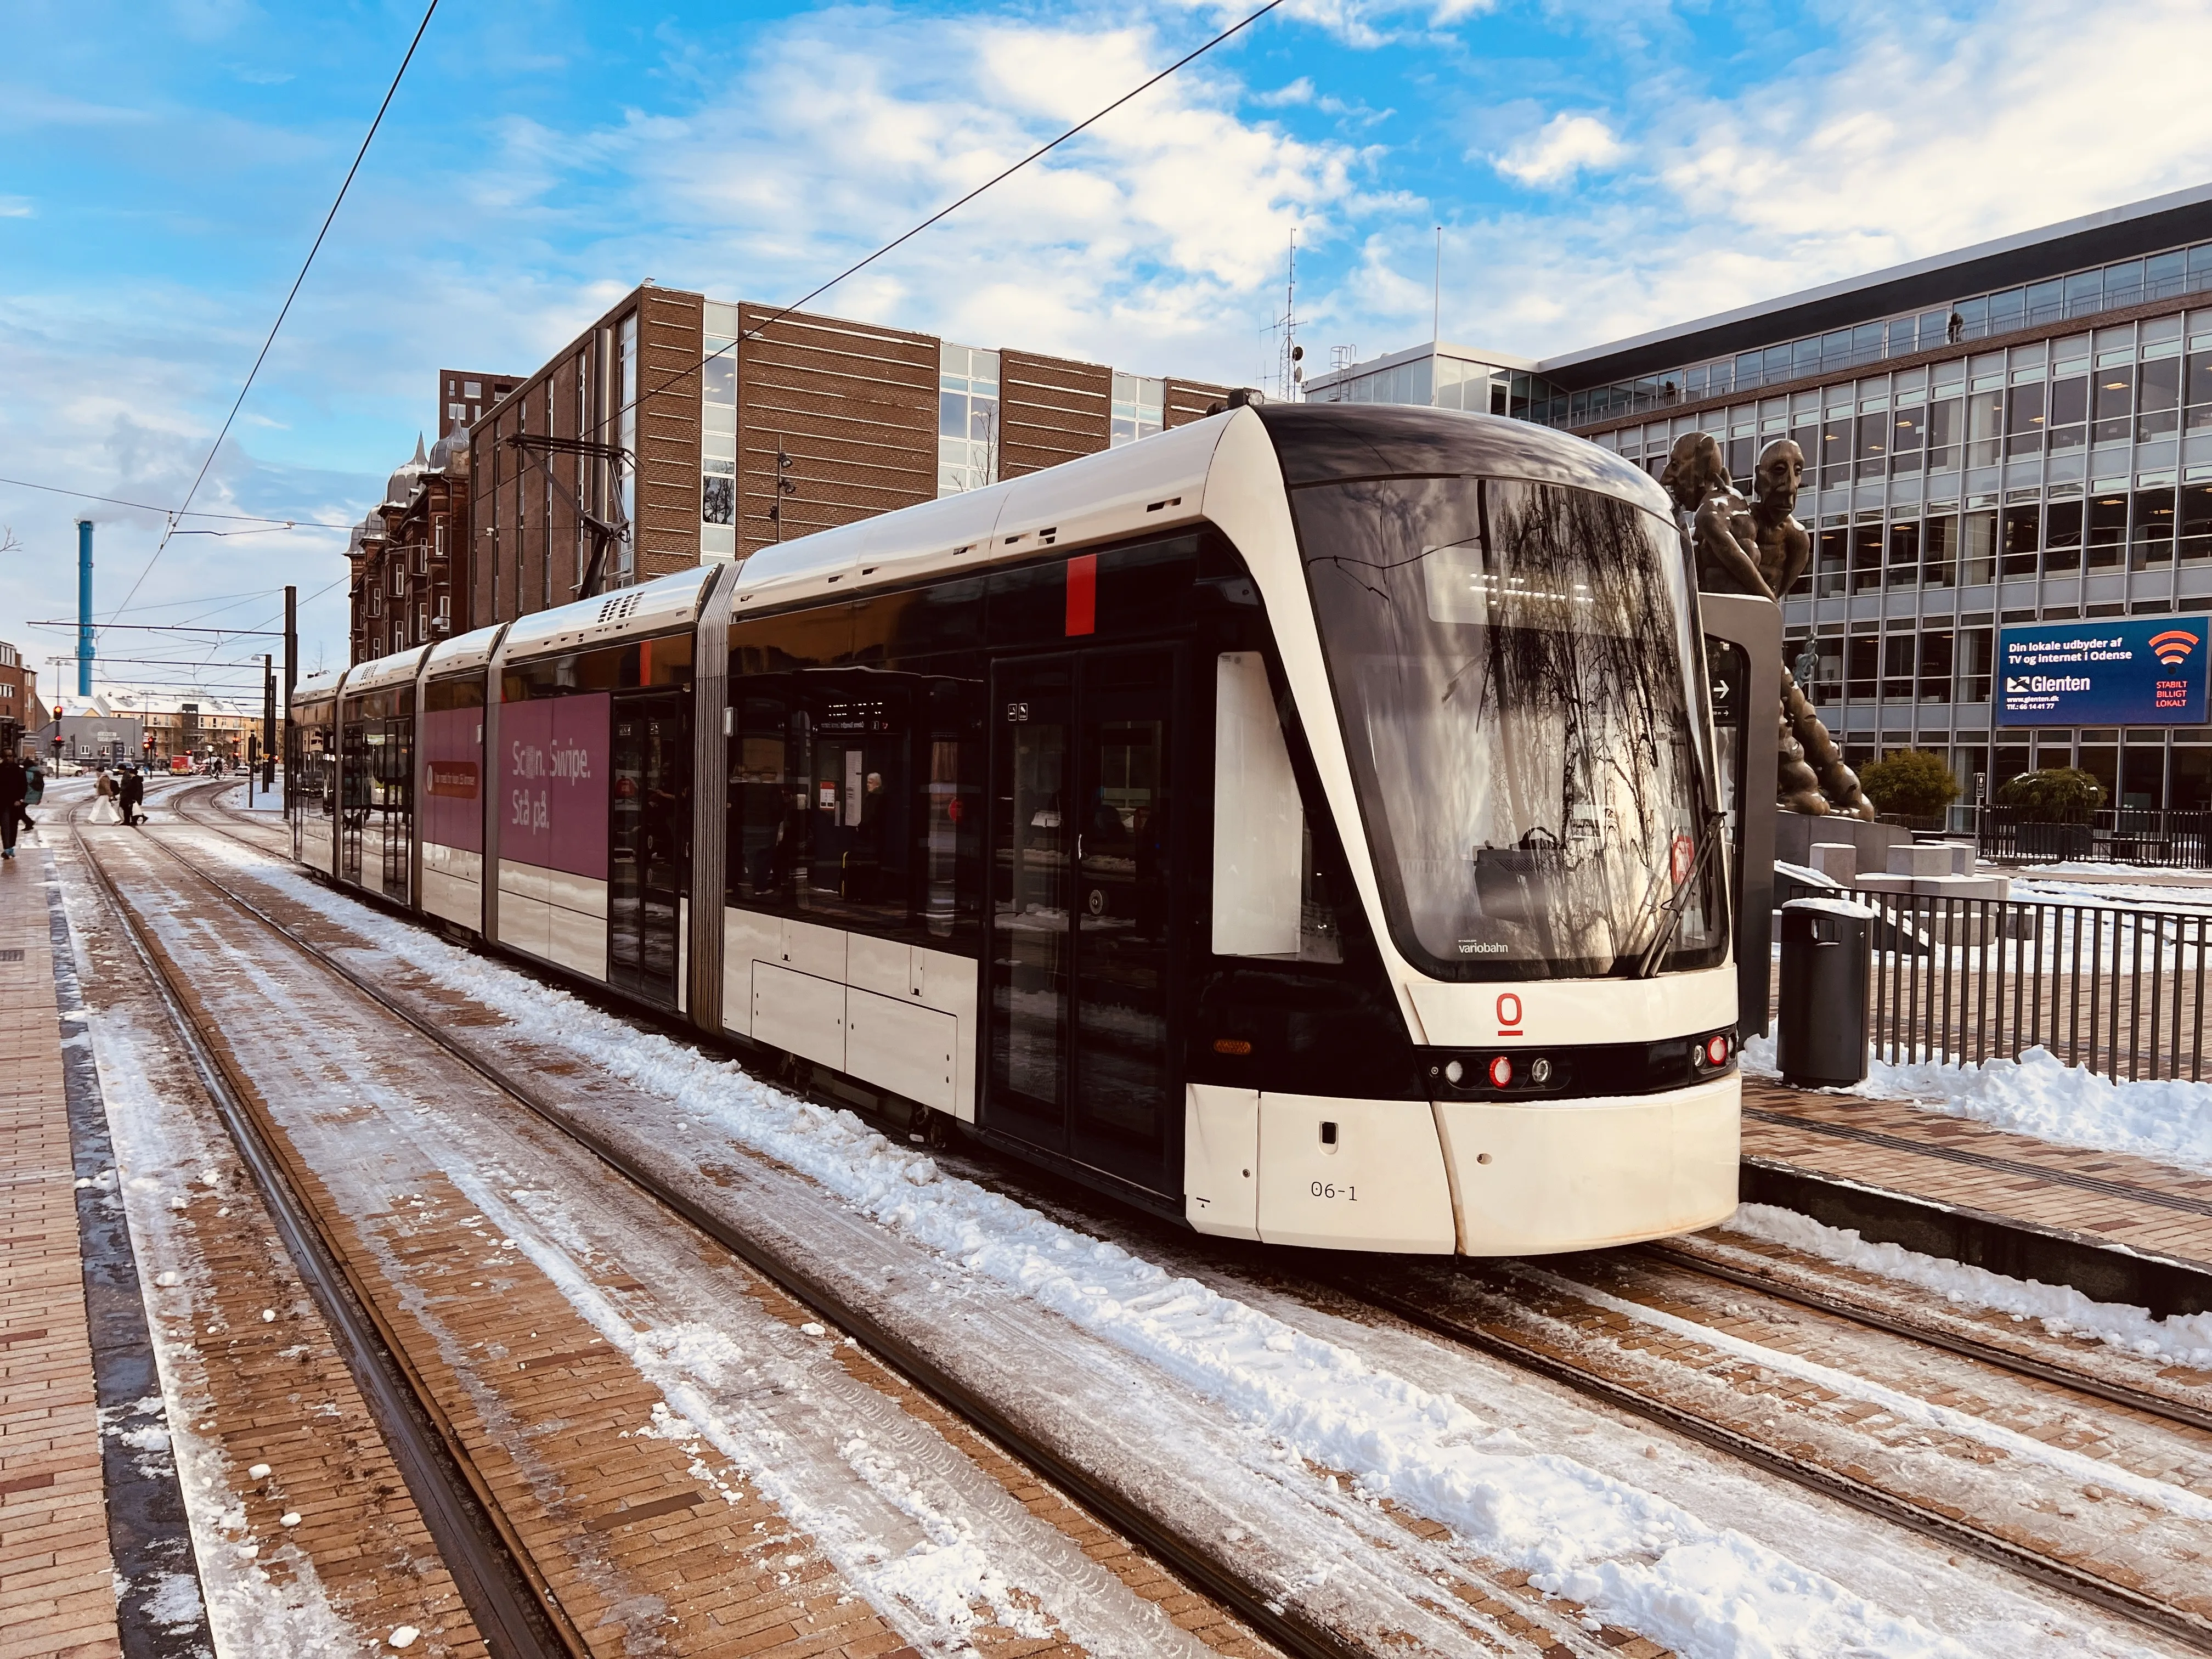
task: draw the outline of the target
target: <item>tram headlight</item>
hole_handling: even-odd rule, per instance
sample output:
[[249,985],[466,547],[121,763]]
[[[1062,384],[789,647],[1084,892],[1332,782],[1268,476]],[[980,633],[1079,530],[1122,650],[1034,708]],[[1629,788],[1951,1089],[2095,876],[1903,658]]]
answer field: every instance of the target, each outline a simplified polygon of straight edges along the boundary
[[1455,1086],[1461,1082],[1464,1075],[1464,1069],[1460,1060],[1453,1060],[1446,1064],[1443,1069],[1443,1074],[1447,1081]]
[[1534,1085],[1540,1087],[1547,1085],[1553,1074],[1552,1062],[1547,1059],[1540,1057],[1531,1062],[1529,1069],[1529,1079]]

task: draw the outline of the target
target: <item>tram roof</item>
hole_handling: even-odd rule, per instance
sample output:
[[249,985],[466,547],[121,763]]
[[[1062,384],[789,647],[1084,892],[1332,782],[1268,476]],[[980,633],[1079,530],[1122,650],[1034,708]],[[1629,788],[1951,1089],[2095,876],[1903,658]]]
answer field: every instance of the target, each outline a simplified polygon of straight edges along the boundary
[[510,662],[550,653],[568,653],[694,625],[725,562],[717,561],[519,618],[511,623],[504,643],[505,659]]
[[1067,549],[1200,522],[1217,448],[1231,422],[1261,421],[1289,486],[1375,476],[1462,475],[1523,478],[1607,493],[1665,516],[1672,513],[1666,494],[1643,470],[1586,440],[1524,422],[1450,410],[1387,405],[1273,404],[1232,410],[998,484],[939,499],[757,550],[738,568],[734,615],[893,586],[917,577],[1030,556],[1047,546]]
[[1249,416],[1240,410],[1176,427],[1135,443],[1080,458],[996,484],[922,503],[758,550],[740,568],[733,607],[735,615],[895,585],[915,578],[1026,557],[1048,547],[1072,548],[1199,521],[1204,487],[1218,443],[1231,422]]
[[323,671],[307,676],[295,683],[291,696],[292,702],[334,696],[345,669]]
[[412,684],[428,647],[419,646],[353,666],[345,674],[343,690],[348,697],[398,684]]
[[1259,410],[1290,487],[1363,477],[1453,475],[1521,478],[1607,493],[1671,518],[1672,502],[1653,478],[1636,465],[1584,439],[1523,421],[1485,414],[1400,405],[1305,403],[1265,405]]
[[439,641],[432,647],[426,665],[426,672],[433,678],[484,667],[490,660],[507,624],[501,622]]

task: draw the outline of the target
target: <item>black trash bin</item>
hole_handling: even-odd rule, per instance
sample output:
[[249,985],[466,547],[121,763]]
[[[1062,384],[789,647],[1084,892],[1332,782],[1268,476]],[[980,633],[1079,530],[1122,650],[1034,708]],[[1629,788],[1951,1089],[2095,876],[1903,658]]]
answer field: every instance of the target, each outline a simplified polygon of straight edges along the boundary
[[1841,899],[1802,898],[1785,902],[1781,910],[1780,986],[1776,1061],[1785,1082],[1803,1086],[1848,1086],[1865,1080],[1869,1071],[1869,1003],[1871,936],[1875,914],[1869,907]]

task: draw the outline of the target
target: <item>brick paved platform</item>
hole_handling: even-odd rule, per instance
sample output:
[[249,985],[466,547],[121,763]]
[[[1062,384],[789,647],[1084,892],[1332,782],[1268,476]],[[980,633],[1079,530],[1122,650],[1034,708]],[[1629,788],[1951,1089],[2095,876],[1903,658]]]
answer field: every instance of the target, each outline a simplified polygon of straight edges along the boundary
[[34,849],[0,867],[0,1659],[120,1654],[105,1506],[94,1374],[88,1327],[42,861]]
[[1743,1196],[1804,1210],[1831,1224],[1856,1226],[1866,1236],[2050,1283],[2069,1283],[2101,1299],[2128,1302],[2162,1314],[2212,1310],[2212,1176],[2129,1154],[2063,1146],[1921,1109],[1908,1102],[1796,1090],[1770,1079],[1744,1079]]

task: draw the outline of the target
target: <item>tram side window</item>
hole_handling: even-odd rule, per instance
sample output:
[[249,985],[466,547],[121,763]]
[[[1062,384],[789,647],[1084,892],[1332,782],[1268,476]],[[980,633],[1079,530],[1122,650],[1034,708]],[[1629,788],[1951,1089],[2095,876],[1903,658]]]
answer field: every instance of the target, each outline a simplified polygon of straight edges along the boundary
[[295,718],[294,739],[298,750],[291,763],[295,769],[289,796],[297,811],[330,817],[335,808],[332,795],[336,772],[331,763],[331,727],[330,705],[320,705],[300,710]]
[[785,771],[790,714],[787,697],[733,688],[731,701],[728,844],[726,860],[727,902],[759,908],[781,908],[785,888],[783,836],[798,804],[792,798],[796,786]]
[[828,670],[737,679],[732,684],[729,789],[728,902],[744,908],[805,915],[830,926],[935,944],[974,945],[980,915],[981,778],[981,684],[918,674]]
[[1212,927],[1215,954],[1314,963],[1340,963],[1342,946],[1324,875],[1317,869],[1313,838],[1261,653],[1248,651],[1224,653],[1217,658],[1214,825]]

